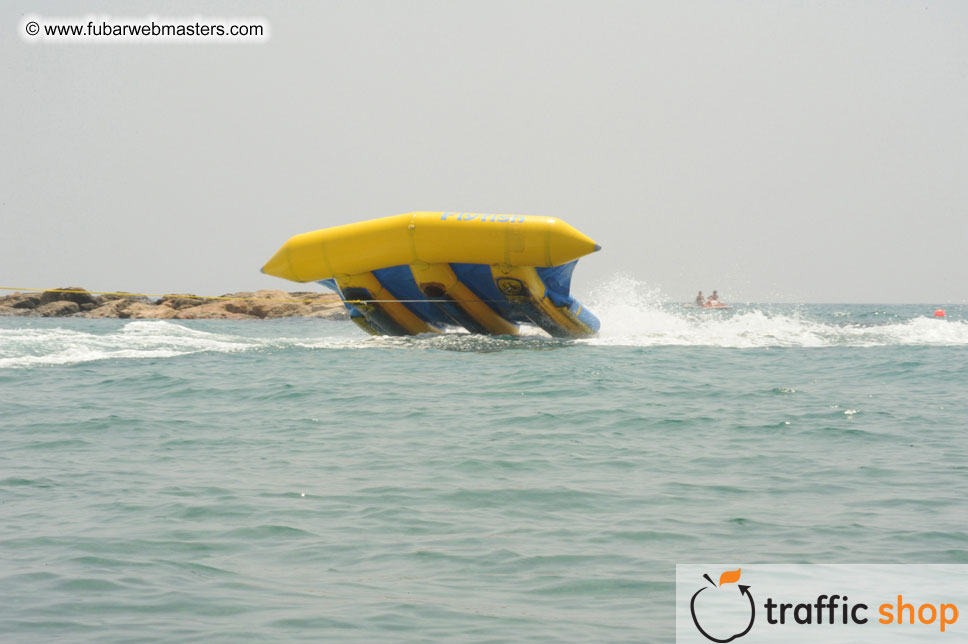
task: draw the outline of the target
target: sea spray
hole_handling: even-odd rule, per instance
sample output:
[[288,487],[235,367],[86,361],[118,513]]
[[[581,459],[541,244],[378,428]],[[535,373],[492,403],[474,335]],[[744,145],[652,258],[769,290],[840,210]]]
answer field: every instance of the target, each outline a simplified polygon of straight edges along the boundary
[[963,319],[938,320],[927,316],[927,308],[913,305],[879,305],[875,307],[856,305],[737,304],[728,310],[699,309],[669,300],[659,289],[647,285],[628,275],[618,275],[600,285],[587,300],[602,322],[602,328],[597,337],[582,341],[597,345],[648,346],[706,346],[740,348],[775,347],[885,346],[898,345],[927,346],[968,346],[968,323]]
[[520,337],[475,336],[454,328],[445,333],[410,337],[367,336],[353,325],[338,321],[297,319],[239,321],[219,320],[109,320],[13,318],[0,319],[0,368],[16,368],[122,359],[170,359],[192,354],[292,350],[362,350],[491,352],[557,349],[575,345],[645,347],[672,346],[716,347],[745,349],[778,347],[801,348],[903,346],[968,346],[968,324],[963,307],[949,305],[947,319],[934,319],[927,307],[916,305],[842,305],[734,304],[730,310],[701,310],[670,301],[664,293],[627,275],[618,275],[596,288],[586,300],[603,324],[597,337],[581,340],[555,340],[534,326],[522,325]]

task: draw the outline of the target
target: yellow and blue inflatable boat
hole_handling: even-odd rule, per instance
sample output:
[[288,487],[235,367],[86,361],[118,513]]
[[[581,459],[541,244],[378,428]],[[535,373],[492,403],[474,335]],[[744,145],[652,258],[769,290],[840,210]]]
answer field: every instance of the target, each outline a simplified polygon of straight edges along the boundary
[[298,282],[317,282],[339,293],[353,321],[373,335],[409,335],[441,332],[446,326],[458,326],[477,334],[516,335],[520,324],[534,324],[554,337],[570,338],[587,337],[599,331],[599,320],[570,295],[571,275],[579,258],[601,249],[594,241],[563,221],[550,217],[439,212],[414,212],[304,233],[290,238],[261,269],[263,273]]

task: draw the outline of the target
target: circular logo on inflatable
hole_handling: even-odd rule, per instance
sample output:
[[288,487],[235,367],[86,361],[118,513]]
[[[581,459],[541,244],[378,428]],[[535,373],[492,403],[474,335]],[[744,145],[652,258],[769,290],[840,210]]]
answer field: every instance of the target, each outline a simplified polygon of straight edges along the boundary
[[524,290],[524,286],[522,282],[515,278],[497,278],[497,286],[505,295],[512,296],[520,295]]

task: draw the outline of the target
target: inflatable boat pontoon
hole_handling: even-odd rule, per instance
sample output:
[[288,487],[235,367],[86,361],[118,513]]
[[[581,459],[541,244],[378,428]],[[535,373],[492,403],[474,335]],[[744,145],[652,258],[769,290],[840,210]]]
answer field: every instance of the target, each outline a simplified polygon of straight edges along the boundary
[[517,335],[519,323],[533,323],[554,337],[573,338],[595,335],[600,325],[599,320],[570,295],[571,275],[579,258],[601,249],[595,242],[563,221],[550,217],[436,212],[414,212],[304,233],[290,238],[261,269],[263,273],[298,282],[317,282],[339,293],[355,324],[374,335],[409,335],[440,332],[447,326],[459,326],[474,334]]

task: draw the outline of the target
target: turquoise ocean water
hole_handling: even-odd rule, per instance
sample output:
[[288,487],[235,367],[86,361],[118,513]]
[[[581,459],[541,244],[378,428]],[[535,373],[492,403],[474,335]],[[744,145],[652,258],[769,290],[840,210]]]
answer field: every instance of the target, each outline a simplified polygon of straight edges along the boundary
[[948,320],[931,319],[932,305],[744,305],[729,311],[705,312],[643,301],[592,306],[604,323],[600,337],[583,341],[470,337],[370,338],[349,323],[304,320],[252,321],[152,321],[0,318],[0,639],[5,642],[421,641],[432,642],[667,642],[673,639],[676,562],[968,563],[968,307],[948,307]]

